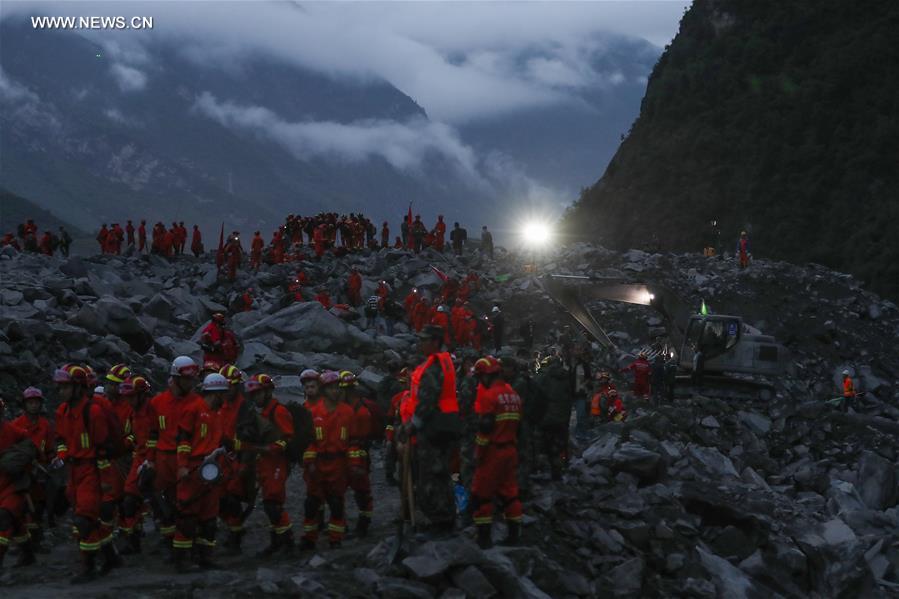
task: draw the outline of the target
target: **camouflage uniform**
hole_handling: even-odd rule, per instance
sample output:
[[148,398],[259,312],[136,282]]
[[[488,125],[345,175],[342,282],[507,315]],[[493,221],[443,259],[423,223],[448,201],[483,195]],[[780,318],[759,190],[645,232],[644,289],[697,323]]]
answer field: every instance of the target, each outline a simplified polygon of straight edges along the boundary
[[455,523],[456,506],[450,472],[450,456],[454,443],[435,443],[429,436],[429,425],[433,424],[433,419],[440,411],[438,405],[443,382],[443,373],[439,362],[435,361],[422,375],[418,392],[418,401],[412,423],[416,430],[417,442],[415,449],[417,456],[417,478],[415,486],[415,497],[416,505],[429,520],[435,530],[452,530]]
[[[377,402],[384,414],[390,414],[391,404],[392,397],[401,392],[408,387],[402,383],[394,375],[388,375],[381,380],[377,387],[376,392]],[[397,457],[396,448],[393,443],[387,443],[385,447],[385,454],[384,463],[386,476],[388,480],[393,479],[396,471],[397,463]]]
[[553,480],[560,480],[562,471],[563,455],[567,452],[570,416],[573,400],[571,394],[569,374],[560,362],[556,361],[552,364],[542,368],[535,379],[542,401],[545,401],[545,411],[539,425],[542,442],[542,450],[547,455]]
[[522,400],[522,418],[518,430],[519,482],[519,495],[523,500],[530,495],[530,477],[535,459],[534,453],[535,445],[535,425],[539,420],[535,404],[537,399],[533,381],[527,372],[519,371],[510,384]]
[[458,395],[460,414],[462,421],[462,437],[460,441],[460,476],[462,484],[468,489],[470,489],[475,467],[474,458],[474,439],[477,432],[478,418],[474,411],[474,405],[477,393],[478,382],[475,376],[460,376],[458,380]]

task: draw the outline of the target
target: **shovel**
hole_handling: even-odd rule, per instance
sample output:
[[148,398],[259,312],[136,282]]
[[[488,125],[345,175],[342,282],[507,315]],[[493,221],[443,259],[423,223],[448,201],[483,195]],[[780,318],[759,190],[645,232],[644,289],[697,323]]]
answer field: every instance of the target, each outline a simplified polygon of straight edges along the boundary
[[388,563],[396,564],[402,556],[409,553],[408,541],[406,537],[406,527],[407,519],[413,531],[415,526],[414,505],[414,495],[411,471],[411,439],[408,439],[403,448],[402,457],[401,500],[401,512],[397,524],[397,532],[393,542],[388,551]]

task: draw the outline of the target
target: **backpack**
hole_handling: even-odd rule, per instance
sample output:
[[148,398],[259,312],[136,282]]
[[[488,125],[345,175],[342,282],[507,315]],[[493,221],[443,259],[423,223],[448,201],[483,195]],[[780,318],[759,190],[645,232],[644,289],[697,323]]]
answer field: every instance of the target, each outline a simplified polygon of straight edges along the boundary
[[386,416],[385,412],[377,402],[367,397],[362,397],[362,403],[370,412],[372,419],[372,428],[369,440],[374,441],[382,440],[385,436]]
[[301,461],[305,451],[311,443],[314,435],[312,414],[302,404],[292,402],[282,404],[290,413],[293,421],[294,429],[294,434],[289,440],[285,449],[285,452],[290,462]]
[[97,405],[101,410],[105,419],[108,434],[107,441],[102,447],[105,450],[107,459],[117,459],[126,455],[128,452],[125,445],[124,436],[125,438],[124,428],[117,415],[114,411],[107,409],[102,405],[94,402],[92,399],[87,401],[83,410],[83,420],[85,430],[90,431],[90,406]]

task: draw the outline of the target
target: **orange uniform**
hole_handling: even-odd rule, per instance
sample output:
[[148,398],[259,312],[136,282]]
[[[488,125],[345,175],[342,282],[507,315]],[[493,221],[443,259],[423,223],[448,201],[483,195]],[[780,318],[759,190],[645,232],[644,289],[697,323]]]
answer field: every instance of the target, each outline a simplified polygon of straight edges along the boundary
[[128,439],[132,452],[131,466],[125,481],[124,491],[125,495],[120,523],[120,529],[124,532],[130,534],[138,523],[139,515],[138,507],[142,502],[143,491],[139,486],[139,469],[144,462],[150,462],[155,464],[157,441],[159,434],[159,422],[157,414],[149,401],[145,401],[136,410],[132,410],[125,427],[128,435]]
[[368,452],[373,431],[374,421],[371,412],[362,400],[357,397],[354,403],[349,404],[353,411],[353,418],[349,433],[349,443],[348,460],[349,467],[348,485],[353,492],[360,516],[360,520],[365,519],[366,523],[361,525],[365,530],[373,514],[373,502],[370,477],[370,457]]
[[474,523],[488,525],[492,523],[494,498],[498,498],[505,507],[505,518],[516,523],[522,519],[522,509],[518,494],[517,469],[518,463],[517,440],[522,408],[521,399],[510,385],[501,380],[495,380],[488,389],[479,384],[474,410],[482,421],[492,421],[492,426],[487,432],[481,427],[475,439],[475,450],[476,468],[472,485],[472,496],[475,504]]
[[318,515],[320,506],[325,502],[329,504],[331,519],[328,527],[331,543],[340,543],[345,533],[344,497],[347,487],[347,463],[349,447],[349,433],[353,419],[353,410],[346,403],[339,403],[331,410],[323,398],[309,408],[313,419],[314,439],[303,455],[304,473],[307,489],[304,524],[304,539],[314,543],[318,535]]
[[154,483],[154,491],[159,494],[166,507],[161,518],[160,533],[171,538],[175,533],[175,523],[174,518],[176,495],[177,471],[177,459],[176,455],[177,445],[178,426],[183,408],[200,398],[195,392],[182,397],[175,396],[171,390],[165,390],[150,400],[151,409],[157,414],[158,436],[156,451],[156,471]]
[[[17,490],[13,477],[0,470],[0,510],[7,511],[11,518],[1,520],[3,523],[0,527],[0,561],[5,554],[10,542],[24,543],[28,540],[29,536],[26,526],[24,495]],[[12,446],[29,439],[29,434],[23,429],[13,424],[0,420],[0,453]]]
[[260,455],[256,464],[266,514],[269,518],[272,532],[278,535],[286,533],[291,529],[291,521],[283,506],[286,501],[286,484],[290,466],[285,451],[287,444],[294,434],[293,419],[288,409],[272,398],[261,412],[261,416],[275,424],[280,438],[268,447],[268,452]]
[[[37,459],[38,463],[45,466],[49,463],[51,455],[55,454],[55,449],[53,445],[53,431],[48,419],[42,416],[38,416],[33,419],[26,414],[22,414],[11,422],[12,426],[17,427],[24,430],[38,450]],[[29,494],[34,506],[33,518],[28,523],[28,529],[33,532],[39,528],[46,501],[46,491],[45,484],[38,481],[36,477],[32,477],[31,485],[29,489]]]
[[247,456],[241,453],[242,443],[238,436],[237,428],[241,414],[245,408],[245,397],[240,393],[232,400],[226,399],[218,411],[220,417],[225,443],[231,445],[238,456],[238,460],[230,460],[224,463],[226,482],[223,491],[222,503],[220,513],[222,520],[233,534],[243,534],[243,510],[241,503],[250,501],[248,486],[254,486],[247,484],[248,477],[252,476],[253,467],[246,463]]

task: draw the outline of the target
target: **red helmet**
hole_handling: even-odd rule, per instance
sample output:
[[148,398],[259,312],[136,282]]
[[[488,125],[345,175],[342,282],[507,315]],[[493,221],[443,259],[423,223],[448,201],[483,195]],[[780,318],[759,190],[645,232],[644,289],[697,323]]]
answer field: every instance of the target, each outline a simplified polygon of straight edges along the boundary
[[248,393],[264,389],[274,389],[274,381],[268,374],[257,374],[249,378],[245,384],[245,391]]
[[340,382],[340,376],[337,372],[331,371],[326,371],[320,374],[319,380],[322,386],[328,386]]
[[62,384],[71,383],[86,385],[88,384],[88,374],[84,367],[77,364],[70,363],[64,365],[55,371],[53,377],[53,382]]
[[131,374],[130,368],[124,364],[118,364],[113,366],[107,371],[106,380],[115,383],[123,383]]
[[227,379],[231,385],[237,385],[244,382],[244,373],[234,365],[226,365],[219,370],[219,373]]
[[474,367],[475,373],[479,375],[500,373],[501,369],[501,364],[494,356],[487,356],[476,361]]
[[141,393],[147,392],[150,390],[150,386],[147,380],[141,376],[133,376],[126,379],[119,387],[119,394],[123,396],[129,396]]

